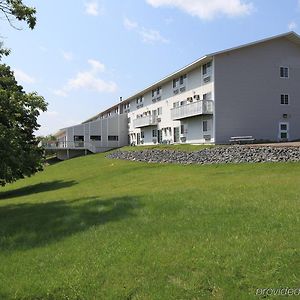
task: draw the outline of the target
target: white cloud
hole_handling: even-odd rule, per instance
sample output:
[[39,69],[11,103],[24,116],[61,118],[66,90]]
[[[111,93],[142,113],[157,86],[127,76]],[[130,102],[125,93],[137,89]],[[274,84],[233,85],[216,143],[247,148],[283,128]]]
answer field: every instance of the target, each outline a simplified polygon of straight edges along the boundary
[[25,83],[32,84],[36,82],[36,79],[30,75],[19,69],[14,69],[14,74],[18,82],[19,81]]
[[95,76],[92,72],[88,71],[84,72],[80,72],[73,78],[68,81],[68,88],[69,90],[80,89],[87,89],[96,91],[101,93],[104,92],[108,93],[112,93],[116,91],[117,87],[116,83],[110,81],[106,81],[102,79],[95,77]]
[[293,21],[292,21],[288,24],[288,28],[290,31],[294,31],[297,27],[297,23]]
[[97,72],[104,72],[105,70],[105,65],[102,63],[96,60],[90,59],[89,58],[88,62],[91,67],[92,67],[92,71]]
[[219,15],[219,14],[228,16],[230,17],[241,16],[249,14],[253,11],[254,5],[250,2],[246,2],[243,0],[180,0],[146,0],[148,4],[152,5],[154,7],[168,6],[177,8],[193,16],[196,16],[204,20],[210,20]]
[[70,52],[62,51],[63,58],[67,61],[72,61],[74,58],[74,56],[72,52]]
[[97,16],[103,13],[103,9],[99,7],[99,5],[98,1],[91,1],[86,3],[85,4],[85,10],[86,14],[94,16]]
[[139,32],[140,36],[141,34],[142,39],[145,43],[149,43],[152,44],[156,42],[168,43],[169,41],[169,40],[165,38],[161,35],[159,31],[151,29],[148,29],[144,28],[143,26]]
[[128,30],[132,30],[138,33],[141,38],[143,42],[153,44],[156,42],[168,43],[170,41],[169,40],[162,36],[160,32],[157,30],[152,29],[148,29],[139,25],[138,23],[128,19],[129,18],[124,18],[123,23],[124,27]]
[[138,27],[138,23],[132,21],[125,17],[123,21],[123,23],[124,27],[128,30],[130,30],[134,29]]
[[57,89],[53,91],[54,94],[61,97],[67,97],[70,92],[76,90],[83,89],[95,91],[101,93],[114,93],[117,89],[117,84],[112,81],[107,81],[99,77],[99,73],[103,73],[105,70],[105,65],[98,61],[93,59],[89,59],[88,64],[90,65],[90,69],[86,71],[81,71],[77,73],[74,77],[68,80],[67,84],[60,89]]

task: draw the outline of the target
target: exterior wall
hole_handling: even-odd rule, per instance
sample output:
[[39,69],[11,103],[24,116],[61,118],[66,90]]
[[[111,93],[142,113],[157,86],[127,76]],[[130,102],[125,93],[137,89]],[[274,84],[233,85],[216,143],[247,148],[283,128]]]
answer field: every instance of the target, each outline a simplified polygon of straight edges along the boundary
[[[180,136],[186,137],[186,142],[189,143],[197,143],[195,144],[208,143],[210,139],[206,140],[205,136],[213,136],[213,117],[209,116],[201,116],[197,117],[188,118],[184,121],[182,121],[183,126],[184,125],[186,134]],[[203,131],[203,121],[207,121],[208,123],[208,129],[207,131]]]
[[[168,143],[174,143],[174,128],[180,128],[181,124],[185,124],[187,129],[186,133],[180,136],[185,138],[184,140],[180,140],[179,142],[188,143],[214,143],[213,119],[210,117],[211,128],[210,133],[211,137],[211,141],[204,140],[203,135],[207,134],[202,132],[202,121],[208,118],[207,116],[200,116],[188,118],[180,120],[172,120],[171,116],[171,112],[174,103],[178,102],[185,101],[190,97],[194,98],[194,95],[199,95],[202,100],[204,95],[202,94],[211,93],[211,99],[214,100],[214,90],[213,67],[211,70],[211,81],[208,83],[203,83],[202,66],[199,66],[186,74],[185,90],[174,95],[173,80],[170,81],[162,85],[161,95],[161,100],[154,103],[153,104],[151,91],[144,94],[143,106],[141,108],[137,108],[136,99],[131,100],[128,116],[130,120],[129,127],[130,143],[138,144],[137,136],[143,132],[144,134],[144,139],[142,139],[142,144],[147,145],[153,145],[158,138],[153,137],[152,132],[154,130],[162,130],[162,141]],[[152,114],[153,110],[156,110],[161,107],[162,114],[158,116],[159,120],[158,124],[139,128],[134,127],[134,121],[138,116],[147,112]]]
[[[127,117],[126,113],[121,115],[116,115],[103,119],[99,119],[95,121],[90,122],[73,126],[65,129],[66,135],[66,141],[70,143],[74,142],[74,136],[78,135],[80,136],[84,136],[84,143],[90,143],[94,148],[95,152],[101,152],[106,149],[108,150],[114,148],[120,147],[128,145],[128,126]],[[93,141],[89,138],[92,136],[101,136],[101,141]],[[108,136],[118,136],[118,141],[112,141],[108,140]]]
[[[300,93],[300,47],[283,37],[262,43],[217,55],[215,58],[215,133],[216,143],[228,143],[231,136],[241,136],[250,135],[257,140],[265,140],[278,141],[279,137],[279,122],[289,122],[289,140],[293,140],[300,139],[300,101],[299,97]],[[289,67],[289,78],[280,78],[280,67]],[[280,99],[281,94],[289,94],[289,105],[280,105]],[[287,113],[287,118],[282,117]]]

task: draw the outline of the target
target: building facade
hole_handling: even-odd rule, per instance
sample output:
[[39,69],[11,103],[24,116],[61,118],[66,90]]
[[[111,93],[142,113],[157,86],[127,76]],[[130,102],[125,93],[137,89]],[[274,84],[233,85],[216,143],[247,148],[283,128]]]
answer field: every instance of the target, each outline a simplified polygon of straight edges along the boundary
[[[200,143],[223,144],[229,143],[231,137],[242,136],[251,136],[258,141],[283,141],[300,139],[300,65],[300,38],[294,31],[227,50],[209,54],[133,95],[125,99],[81,124],[66,129],[62,139],[73,142],[80,137],[81,140],[91,142],[93,136],[101,136],[101,144],[96,153],[112,146],[119,147],[126,144],[141,145],[184,143],[202,144]],[[117,136],[119,143],[109,143],[109,136]],[[106,128],[103,122],[116,130],[112,133],[106,132]]]

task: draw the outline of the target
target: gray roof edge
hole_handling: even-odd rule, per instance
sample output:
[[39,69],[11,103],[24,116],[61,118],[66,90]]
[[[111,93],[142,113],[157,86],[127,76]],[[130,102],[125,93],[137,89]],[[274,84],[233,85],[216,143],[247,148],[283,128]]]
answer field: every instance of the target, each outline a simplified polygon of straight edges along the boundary
[[207,56],[215,56],[233,51],[248,47],[256,45],[262,43],[277,39],[285,37],[289,38],[293,37],[299,40],[299,45],[300,43],[300,36],[296,33],[294,31],[290,31],[285,33],[284,33],[266,38],[262,39],[252,42],[244,44],[234,47],[219,51],[211,53]]

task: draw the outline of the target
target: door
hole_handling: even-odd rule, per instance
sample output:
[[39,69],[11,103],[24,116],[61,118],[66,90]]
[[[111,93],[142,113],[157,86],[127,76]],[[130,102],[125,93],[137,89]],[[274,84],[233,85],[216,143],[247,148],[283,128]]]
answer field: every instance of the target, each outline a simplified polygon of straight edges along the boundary
[[285,122],[281,122],[280,124],[279,122],[279,140],[284,141],[290,140],[289,139],[289,123]]
[[174,127],[174,143],[178,143],[179,141],[180,135],[179,131],[180,133],[180,128],[178,127]]
[[159,144],[162,143],[162,130],[158,130],[158,142]]
[[139,145],[141,140],[140,139],[140,133],[137,133],[137,145]]
[[77,148],[84,147],[84,136],[78,135],[74,135],[74,146]]

